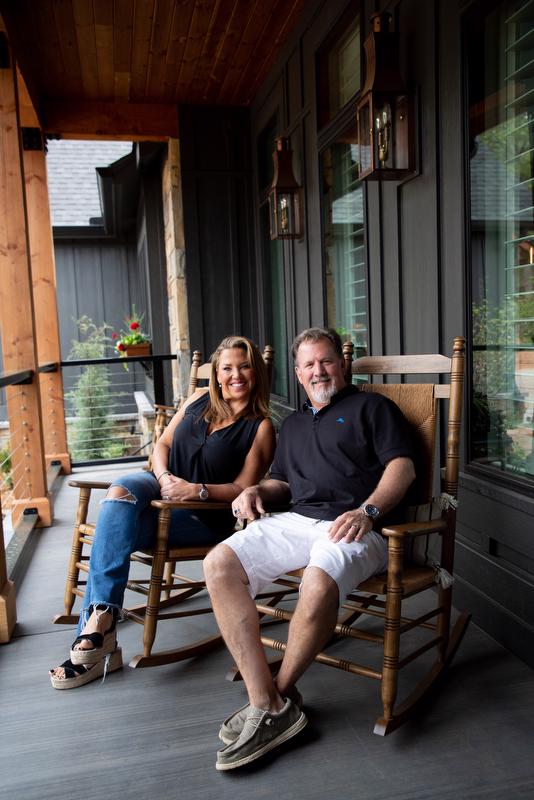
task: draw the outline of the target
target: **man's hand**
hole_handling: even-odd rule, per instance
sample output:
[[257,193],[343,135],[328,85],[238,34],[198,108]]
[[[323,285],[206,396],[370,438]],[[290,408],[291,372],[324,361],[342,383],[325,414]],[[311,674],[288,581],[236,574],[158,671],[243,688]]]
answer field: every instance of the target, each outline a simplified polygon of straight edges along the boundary
[[245,489],[236,497],[232,503],[232,510],[235,517],[239,519],[253,520],[258,518],[262,515],[266,513],[263,504],[260,494],[259,486],[255,485]]
[[328,536],[331,541],[336,542],[342,541],[345,543],[360,542],[366,533],[367,533],[373,528],[373,520],[364,514],[363,510],[359,509],[349,511],[345,512],[335,519],[330,527]]

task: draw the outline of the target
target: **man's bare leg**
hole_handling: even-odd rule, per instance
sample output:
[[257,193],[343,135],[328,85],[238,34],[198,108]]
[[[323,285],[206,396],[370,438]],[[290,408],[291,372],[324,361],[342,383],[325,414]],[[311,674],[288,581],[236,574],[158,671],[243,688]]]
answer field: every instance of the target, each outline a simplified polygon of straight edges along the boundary
[[212,550],[204,561],[204,573],[213,608],[218,625],[225,642],[241,673],[248,693],[250,704],[255,707],[272,711],[280,711],[285,704],[274,683],[260,639],[259,619],[255,604],[249,593],[248,586],[248,578],[237,556],[231,548],[222,543]]
[[296,682],[312,661],[314,657],[331,637],[337,620],[339,591],[336,583],[324,570],[312,566],[305,570],[298,602],[289,627],[288,641],[281,667],[276,679],[276,685],[282,698],[290,693]]

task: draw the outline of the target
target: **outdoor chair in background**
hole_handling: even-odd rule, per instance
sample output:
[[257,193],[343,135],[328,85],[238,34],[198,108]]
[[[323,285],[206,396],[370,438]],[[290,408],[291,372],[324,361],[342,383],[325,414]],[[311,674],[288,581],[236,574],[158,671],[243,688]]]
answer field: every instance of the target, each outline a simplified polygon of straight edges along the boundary
[[[434,375],[436,381],[448,376],[450,383],[357,383],[361,390],[381,393],[398,404],[413,431],[416,453],[415,464],[417,477],[408,494],[409,514],[397,524],[388,526],[381,531],[388,541],[388,571],[364,582],[343,601],[333,639],[327,647],[343,639],[360,640],[378,645],[381,651],[371,658],[373,666],[365,666],[346,657],[346,647],[341,658],[321,651],[314,660],[325,665],[380,681],[383,712],[376,722],[374,732],[380,735],[388,734],[404,722],[430,690],[454,655],[470,619],[469,614],[460,614],[452,625],[452,583],[459,460],[459,446],[465,354],[465,340],[459,337],[454,340],[452,358],[441,355],[366,357],[352,361],[352,343],[345,344],[344,350],[347,378],[350,382],[353,376],[384,376],[388,382],[391,375]],[[418,667],[418,676],[412,691],[402,703],[396,704],[400,669],[428,653]],[[288,622],[293,614],[289,608],[270,608],[258,602],[258,613]],[[261,635],[264,646],[284,652],[285,642]],[[413,611],[403,609],[403,601],[425,592]],[[297,589],[302,569],[283,577],[284,585],[292,578]],[[438,435],[439,404],[443,407],[443,438]],[[404,643],[408,637],[410,650],[401,652],[401,635]],[[235,668],[228,673],[228,679],[239,679],[239,674]],[[280,658],[270,664],[275,672],[280,663]],[[436,476],[435,463],[442,465]],[[364,627],[355,624],[366,619]]]
[[[129,578],[127,588],[144,596],[145,600],[142,604],[124,609],[125,617],[143,625],[143,652],[135,656],[129,664],[133,667],[147,667],[176,662],[202,654],[220,644],[223,640],[218,633],[184,647],[152,653],[158,621],[211,613],[211,606],[179,609],[173,608],[206,589],[204,581],[178,574],[174,571],[178,562],[202,561],[212,547],[168,547],[168,535],[171,513],[174,508],[201,509],[205,510],[228,509],[229,504],[198,500],[179,503],[155,500],[153,506],[159,509],[157,537],[154,547],[133,553],[130,561],[146,565],[150,570],[150,577],[146,579]],[[89,572],[90,552],[84,551],[84,546],[91,547],[96,523],[86,521],[92,490],[107,490],[112,483],[72,480],[68,484],[80,490],[64,598],[64,612],[55,616],[53,621],[58,624],[77,624],[79,615],[72,612],[76,597],[83,598],[87,581],[79,577]],[[204,382],[209,382],[211,363],[201,364],[201,352],[196,350],[193,355],[188,388],[188,398]],[[157,406],[152,446],[154,446],[177,409],[166,406]],[[274,349],[266,345],[263,354],[270,384],[272,376]],[[288,589],[264,595],[268,603],[276,604]]]

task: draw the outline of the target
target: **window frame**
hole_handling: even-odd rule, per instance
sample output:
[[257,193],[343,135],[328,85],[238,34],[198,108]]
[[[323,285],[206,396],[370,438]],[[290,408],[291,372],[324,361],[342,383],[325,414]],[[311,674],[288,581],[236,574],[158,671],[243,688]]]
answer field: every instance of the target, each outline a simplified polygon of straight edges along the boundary
[[[317,125],[320,125],[320,94],[321,88],[320,59],[330,45],[334,43],[341,27],[356,15],[360,16],[359,34],[360,38],[360,87],[327,123],[317,129],[316,147],[317,167],[320,182],[322,178],[324,152],[327,148],[336,144],[338,138],[356,119],[356,103],[361,94],[364,78],[365,53],[364,47],[363,3],[359,2],[345,9],[330,31],[320,44],[315,53],[315,74],[317,117]],[[363,247],[366,284],[366,296],[365,300],[367,331],[367,349],[371,352],[371,336],[369,290],[370,282],[368,247],[367,190],[365,181],[359,181],[362,187],[364,216],[363,225]],[[321,266],[323,296],[324,324],[327,325],[328,301],[327,290],[325,234],[324,224],[326,210],[324,204],[324,196],[321,191],[319,200],[320,210]]]
[[473,0],[463,11],[460,17],[462,100],[464,177],[465,265],[465,287],[466,307],[465,314],[467,347],[466,358],[465,428],[464,447],[464,472],[468,475],[523,494],[532,493],[534,486],[534,476],[529,477],[488,464],[473,460],[473,407],[474,385],[473,375],[474,361],[474,326],[473,304],[474,300],[472,247],[473,239],[472,214],[472,195],[470,157],[469,92],[469,57],[468,52],[471,42],[467,28],[469,18],[476,15],[484,18],[500,6],[505,6],[507,0]]

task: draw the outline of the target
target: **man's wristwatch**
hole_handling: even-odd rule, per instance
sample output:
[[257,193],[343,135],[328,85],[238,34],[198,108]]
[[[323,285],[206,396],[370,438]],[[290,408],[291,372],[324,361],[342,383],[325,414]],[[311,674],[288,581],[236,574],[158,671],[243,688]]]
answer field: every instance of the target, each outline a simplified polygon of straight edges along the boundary
[[380,510],[375,506],[371,504],[363,504],[360,508],[363,512],[365,516],[369,517],[371,520],[375,521],[380,515]]
[[209,493],[205,485],[205,484],[202,483],[199,492],[199,496],[200,500],[205,501],[209,498]]

